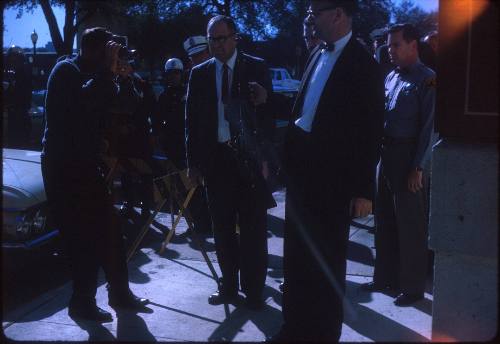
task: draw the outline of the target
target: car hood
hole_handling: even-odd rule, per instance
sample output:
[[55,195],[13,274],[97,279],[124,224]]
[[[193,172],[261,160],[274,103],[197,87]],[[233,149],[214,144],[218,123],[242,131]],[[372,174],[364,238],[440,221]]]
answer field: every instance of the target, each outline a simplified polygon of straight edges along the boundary
[[40,152],[8,149],[3,149],[3,202],[2,206],[4,210],[10,211],[26,209],[38,203],[44,202],[46,198],[41,171],[40,158]]

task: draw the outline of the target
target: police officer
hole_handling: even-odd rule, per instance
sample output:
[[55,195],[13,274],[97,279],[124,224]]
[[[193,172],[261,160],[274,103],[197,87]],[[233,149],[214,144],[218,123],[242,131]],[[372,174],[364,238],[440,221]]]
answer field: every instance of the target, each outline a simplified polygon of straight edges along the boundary
[[13,45],[7,51],[5,63],[4,77],[5,95],[4,99],[7,110],[8,117],[7,128],[7,147],[20,148],[26,147],[29,143],[31,130],[31,122],[28,111],[31,105],[32,87],[30,75],[27,64],[25,62],[25,55],[20,47]]
[[161,146],[169,160],[173,162],[176,167],[180,169],[184,168],[185,164],[184,131],[184,110],[186,98],[186,90],[183,81],[183,72],[184,68],[181,60],[177,58],[171,58],[166,61],[164,68],[164,74],[165,86],[164,91],[160,94],[154,117],[154,121],[153,132],[159,139]]
[[193,67],[204,62],[210,58],[210,54],[208,48],[208,43],[206,37],[200,35],[198,36],[192,36],[186,39],[183,44],[184,49],[188,55],[191,63],[191,67]]
[[[185,137],[185,123],[184,114],[186,98],[186,89],[182,81],[183,71],[183,64],[181,60],[177,58],[171,58],[165,62],[165,79],[166,81],[165,90],[160,94],[154,118],[154,133],[159,139],[161,145],[168,159],[171,160],[178,169],[182,169],[186,168]],[[200,187],[194,193],[188,208],[193,217],[195,231],[207,234],[211,234],[211,222],[204,189]]]
[[423,298],[427,269],[427,224],[425,198],[424,174],[430,159],[433,131],[435,96],[435,73],[420,62],[418,52],[419,34],[411,24],[398,24],[388,29],[388,41],[390,60],[398,67],[387,76],[385,83],[386,97],[384,134],[376,202],[376,232],[375,236],[376,254],[374,281],[363,285],[363,289],[371,291],[380,291],[386,288],[391,288],[400,292],[393,303],[399,306],[409,305]]

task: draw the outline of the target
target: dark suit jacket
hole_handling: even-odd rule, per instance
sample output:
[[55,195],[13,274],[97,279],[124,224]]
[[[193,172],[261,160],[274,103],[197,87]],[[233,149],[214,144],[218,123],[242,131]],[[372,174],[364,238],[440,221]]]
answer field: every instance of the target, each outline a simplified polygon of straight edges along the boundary
[[[371,200],[375,198],[375,184],[376,166],[379,160],[384,111],[384,84],[382,75],[378,64],[355,39],[351,38],[339,57],[327,82],[320,98],[311,130],[311,144],[313,148],[310,153],[313,161],[317,161],[311,174],[314,179],[325,181],[322,193],[328,197],[340,198],[347,200],[353,197],[361,197]],[[299,94],[294,109],[292,119],[296,118],[302,106],[303,97]],[[293,163],[293,152],[287,151],[285,155],[285,164]],[[316,50],[307,63],[313,64],[321,50]],[[306,80],[307,74],[302,79]]]
[[[204,177],[214,172],[214,169],[223,167],[213,166],[214,156],[218,140],[218,115],[216,81],[216,62],[213,58],[193,68],[190,75],[186,105],[186,152],[188,167],[199,169]],[[242,53],[238,51],[234,69],[231,93],[231,98],[248,99],[248,82],[253,81],[257,82],[267,90],[268,100],[272,94],[272,85],[269,72],[266,63],[261,59]],[[261,166],[261,160],[268,160],[272,132],[273,118],[268,109],[268,104],[263,104],[250,111],[245,111],[246,121],[250,126],[248,132],[254,136],[259,154],[256,166]],[[258,180],[256,181],[259,186],[259,196],[266,201],[272,200],[272,196],[265,185],[260,169],[255,174]]]

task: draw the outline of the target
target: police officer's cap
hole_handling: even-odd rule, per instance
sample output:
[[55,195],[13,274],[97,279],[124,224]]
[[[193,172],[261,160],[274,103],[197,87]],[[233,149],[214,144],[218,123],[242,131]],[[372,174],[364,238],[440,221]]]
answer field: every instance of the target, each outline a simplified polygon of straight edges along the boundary
[[189,56],[191,56],[201,52],[206,49],[207,49],[208,45],[206,37],[202,36],[192,36],[185,40],[183,44],[185,50]]
[[164,67],[165,72],[171,71],[172,70],[176,70],[183,71],[183,64],[181,60],[177,58],[171,58],[167,60]]

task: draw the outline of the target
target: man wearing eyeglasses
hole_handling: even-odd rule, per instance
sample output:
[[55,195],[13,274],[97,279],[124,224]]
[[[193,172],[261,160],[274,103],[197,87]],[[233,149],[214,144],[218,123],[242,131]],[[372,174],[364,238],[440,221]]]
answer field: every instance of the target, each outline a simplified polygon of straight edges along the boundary
[[[195,179],[202,178],[207,190],[210,211],[212,216],[216,251],[222,274],[222,282],[218,291],[209,297],[208,302],[213,305],[235,303],[239,300],[238,295],[239,283],[246,296],[246,305],[253,310],[263,307],[262,295],[267,271],[267,248],[266,213],[275,203],[265,181],[269,173],[267,165],[269,135],[272,118],[266,113],[266,103],[273,90],[267,66],[263,60],[244,54],[237,49],[237,35],[235,23],[230,17],[216,16],[209,21],[207,30],[210,52],[214,57],[192,69],[189,82],[186,109],[186,146],[189,176]],[[237,222],[240,228],[239,241],[235,229]]]
[[285,140],[284,162],[287,174],[287,186],[284,240],[284,278],[283,311],[284,323],[280,331],[270,341],[287,341],[300,340],[309,342],[320,341],[337,342],[340,338],[343,319],[343,301],[345,289],[346,257],[350,221],[352,217],[364,217],[371,213],[375,190],[375,178],[383,123],[384,103],[384,87],[382,75],[375,60],[355,38],[352,32],[352,17],[357,7],[356,0],[312,0],[310,14],[314,23],[314,32],[325,44],[310,57],[292,114],[292,119]]

